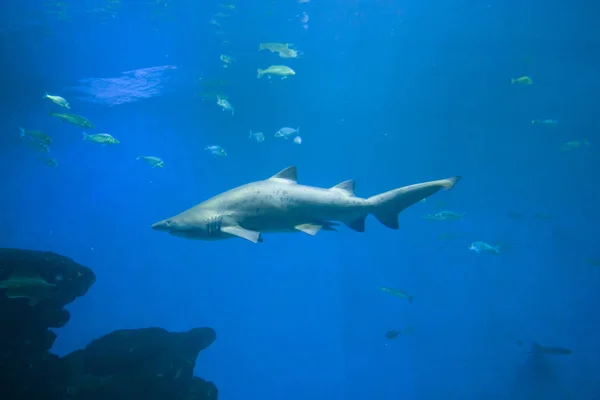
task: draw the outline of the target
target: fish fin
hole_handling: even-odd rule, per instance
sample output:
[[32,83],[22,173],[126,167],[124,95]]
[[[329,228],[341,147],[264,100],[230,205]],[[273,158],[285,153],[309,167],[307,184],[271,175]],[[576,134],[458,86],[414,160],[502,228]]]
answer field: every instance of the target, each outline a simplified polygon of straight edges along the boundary
[[259,69],[258,68],[257,77],[257,78],[261,78],[263,74],[263,71],[265,70]]
[[286,168],[269,178],[269,180],[283,181],[287,183],[297,183],[297,169],[295,166],[291,166]]
[[233,226],[229,226],[223,227],[221,229],[222,232],[245,239],[254,243],[259,242],[261,238],[260,236],[260,232],[253,231],[251,230],[245,229],[237,225]]
[[248,131],[250,132],[249,137],[250,139],[252,136],[252,130]]
[[328,222],[322,222],[322,229],[328,231],[337,232],[339,231],[335,228],[340,224],[333,222],[326,221]]
[[295,226],[295,230],[296,229],[307,234],[312,236],[316,235],[321,228],[323,228],[323,226],[319,224],[309,223],[305,223],[307,224],[302,224]]
[[511,84],[514,84],[516,81],[513,77],[511,80]]
[[300,134],[300,127],[298,126],[296,130],[297,136],[301,135]]
[[353,180],[346,180],[330,188],[332,190],[336,190],[350,196],[355,196],[355,181]]
[[364,216],[358,218],[351,222],[345,224],[347,225],[347,226],[355,231],[360,232],[364,232],[365,230],[365,222],[366,216]]
[[89,135],[85,132],[82,132],[83,135],[82,140],[89,140],[87,139],[91,136]]
[[19,127],[20,133],[20,137],[24,137],[26,133],[25,129],[21,127]]
[[451,178],[435,181],[426,182],[412,185],[396,189],[368,198],[367,200],[372,206],[372,213],[382,224],[391,229],[399,229],[398,214],[410,206],[432,195],[442,189],[451,190],[461,178],[458,176]]

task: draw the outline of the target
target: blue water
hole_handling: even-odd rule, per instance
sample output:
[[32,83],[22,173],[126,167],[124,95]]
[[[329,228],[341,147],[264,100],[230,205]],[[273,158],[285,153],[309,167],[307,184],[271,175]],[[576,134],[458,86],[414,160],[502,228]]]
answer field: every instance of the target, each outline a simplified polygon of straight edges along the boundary
[[[218,385],[221,399],[593,399],[600,399],[600,340],[600,269],[585,260],[599,259],[600,83],[598,7],[589,2],[466,0],[461,1],[315,0],[302,5],[292,1],[236,1],[237,11],[223,10],[214,1],[124,1],[113,16],[93,9],[108,8],[108,0],[61,2],[71,17],[61,21],[45,1],[7,2],[0,7],[0,49],[2,56],[0,110],[0,246],[56,251],[94,269],[98,280],[86,296],[70,304],[71,322],[61,330],[53,351],[63,355],[114,329],[160,326],[173,331],[211,325],[217,332],[217,341],[199,356],[196,373]],[[218,242],[189,241],[151,230],[150,225],[237,185],[266,178],[291,164],[298,167],[300,183],[327,188],[349,178],[357,180],[357,195],[365,197],[408,184],[462,175],[460,184],[402,212],[399,231],[391,231],[370,217],[362,235],[344,227],[337,233],[266,235],[263,245],[236,239]],[[97,125],[90,133],[108,132],[122,142],[116,147],[81,141],[81,129],[48,116],[63,109],[42,98],[44,91],[65,96],[74,111]],[[43,130],[54,137],[50,155],[58,160],[58,168],[49,168],[19,138],[18,126]],[[235,116],[199,96],[203,80],[226,79],[231,84],[221,89],[235,107]],[[260,42],[293,42],[304,54],[291,61],[257,49]],[[572,349],[573,355],[535,360],[528,353],[531,341]],[[256,78],[256,70],[273,64],[288,64],[298,73],[287,80]],[[441,202],[443,208],[466,214],[460,222],[434,222],[421,219]],[[469,252],[470,242],[504,243],[500,256]],[[301,146],[272,136],[282,126],[300,127]],[[412,304],[377,290],[382,286],[397,287],[415,296]],[[157,155],[167,163],[165,169],[153,169],[135,158],[140,155]],[[217,143],[228,151],[226,158],[214,158],[203,148]],[[587,139],[592,144],[561,153],[564,142]],[[410,326],[415,331],[389,341],[384,332]],[[208,23],[218,10],[232,14],[219,28]],[[531,86],[510,85],[510,79],[525,75],[534,79]],[[265,132],[266,141],[260,144],[248,139],[248,130]],[[218,58],[224,52],[237,62],[225,70]],[[535,119],[558,119],[558,126],[531,125]],[[102,95],[89,89],[100,82],[110,87]],[[122,72],[141,70],[141,82]],[[302,12],[309,14],[308,29],[298,20]],[[458,238],[439,241],[438,235],[451,232]],[[511,212],[523,213],[523,220],[509,218]],[[125,84],[132,93],[115,95]],[[551,215],[552,219],[535,218],[536,212]],[[152,74],[145,69],[168,66]]]

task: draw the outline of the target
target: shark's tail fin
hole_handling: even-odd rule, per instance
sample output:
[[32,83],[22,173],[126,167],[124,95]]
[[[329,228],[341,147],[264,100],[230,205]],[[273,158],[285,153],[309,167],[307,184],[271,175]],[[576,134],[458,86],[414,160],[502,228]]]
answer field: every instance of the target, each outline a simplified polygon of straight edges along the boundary
[[442,189],[451,190],[461,178],[459,175],[451,178],[440,180],[416,184],[396,189],[377,195],[371,197],[367,199],[371,206],[371,212],[382,224],[391,229],[398,229],[398,214],[405,209],[414,204],[432,195]]

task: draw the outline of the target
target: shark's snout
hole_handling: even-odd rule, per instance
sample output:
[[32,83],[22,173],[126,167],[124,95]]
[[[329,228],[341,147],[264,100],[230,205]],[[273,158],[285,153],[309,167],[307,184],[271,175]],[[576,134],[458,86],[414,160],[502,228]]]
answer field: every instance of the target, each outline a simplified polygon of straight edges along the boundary
[[169,220],[162,220],[151,225],[151,228],[155,230],[164,231],[169,231],[171,228],[171,221]]

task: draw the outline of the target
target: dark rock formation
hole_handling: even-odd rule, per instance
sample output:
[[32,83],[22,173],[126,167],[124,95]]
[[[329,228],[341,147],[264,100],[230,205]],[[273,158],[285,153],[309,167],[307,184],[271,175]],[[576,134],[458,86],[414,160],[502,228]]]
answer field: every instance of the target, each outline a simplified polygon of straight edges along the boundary
[[[193,371],[198,353],[212,343],[217,336],[212,328],[196,328],[184,333],[171,333],[161,328],[146,328],[135,330],[119,330],[93,341],[84,349],[70,354],[63,358],[69,372],[69,393],[72,399],[99,400],[131,397],[149,399],[189,399],[208,400],[217,398],[217,390],[214,384],[193,378]],[[192,388],[197,395],[189,398]]]
[[[48,352],[57,337],[49,328],[63,326],[69,321],[70,315],[63,307],[86,293],[95,281],[95,275],[91,270],[76,263],[72,260],[53,253],[10,249],[0,249],[0,375],[5,383],[0,390],[3,399],[35,399],[52,398],[53,391],[61,392],[63,388],[59,381],[65,380],[60,371],[55,368],[58,357]],[[37,300],[35,305],[30,304],[32,298]]]
[[63,307],[86,293],[96,280],[93,271],[67,258],[53,253],[0,248],[0,378],[0,400],[79,400],[111,400],[142,397],[146,400],[217,400],[218,392],[214,384],[192,376],[198,353],[212,343],[217,336],[212,328],[197,328],[184,333],[171,333],[161,328],[116,331],[91,342],[85,349],[76,351],[62,358],[49,352],[57,336],[48,328],[64,326],[69,320],[69,314]]

